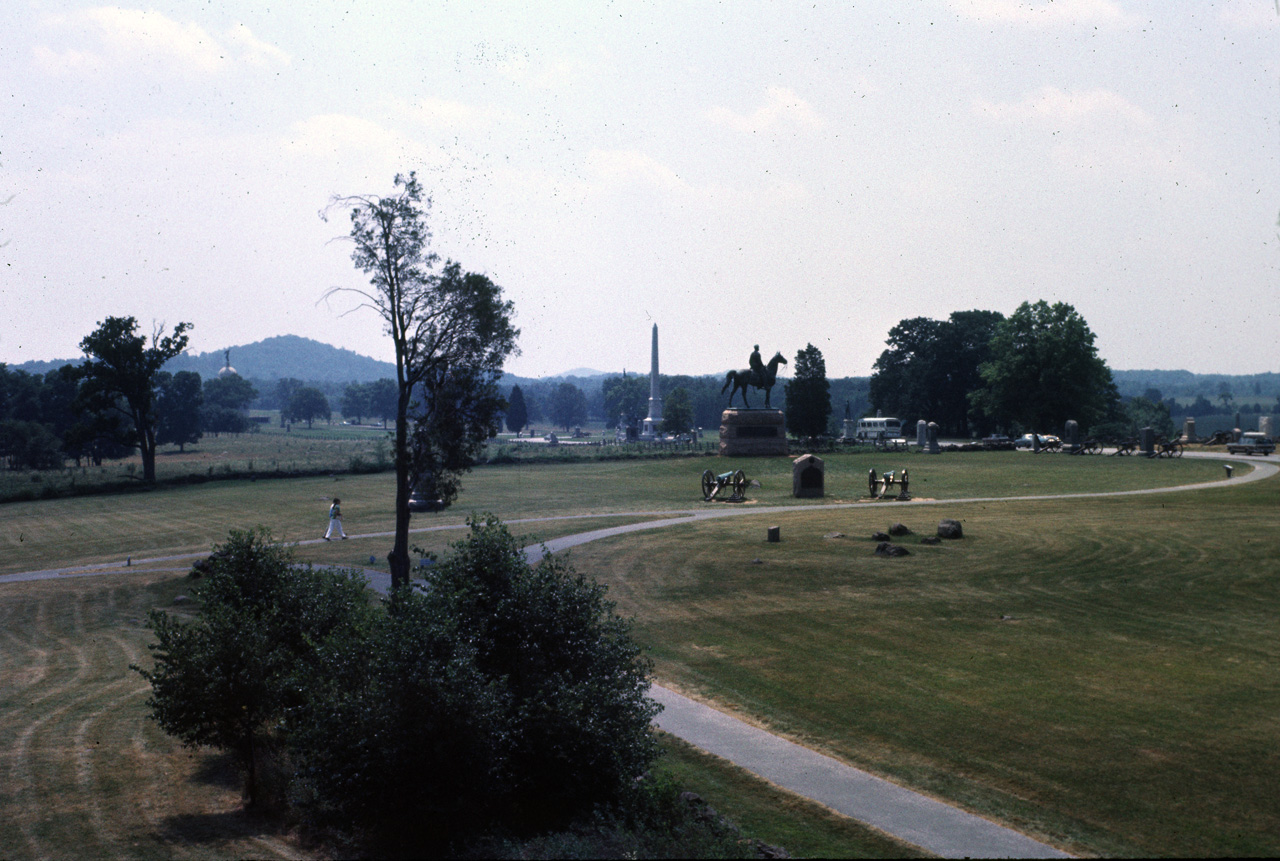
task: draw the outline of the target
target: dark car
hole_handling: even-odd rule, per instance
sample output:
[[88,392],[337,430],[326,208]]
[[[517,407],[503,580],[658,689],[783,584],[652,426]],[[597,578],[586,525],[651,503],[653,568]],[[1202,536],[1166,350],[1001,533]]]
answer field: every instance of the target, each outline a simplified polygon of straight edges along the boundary
[[1268,455],[1275,451],[1275,444],[1271,438],[1259,432],[1247,432],[1242,434],[1240,439],[1235,442],[1227,444],[1227,451],[1231,454],[1249,454]]
[[442,500],[438,499],[431,499],[421,492],[415,491],[411,493],[407,503],[407,507],[410,512],[435,512],[444,510],[445,506]]

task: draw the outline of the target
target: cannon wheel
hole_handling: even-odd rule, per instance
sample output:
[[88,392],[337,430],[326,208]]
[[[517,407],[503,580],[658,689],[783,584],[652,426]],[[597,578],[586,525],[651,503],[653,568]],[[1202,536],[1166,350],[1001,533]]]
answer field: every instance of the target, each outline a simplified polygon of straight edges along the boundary
[[1102,446],[1096,441],[1092,441],[1086,444],[1085,451],[1088,454],[1100,454],[1102,451]]
[[1183,446],[1176,443],[1172,445],[1171,450],[1170,457],[1182,457],[1183,453]]
[[747,480],[743,470],[737,470],[733,476],[733,487],[735,495],[739,497],[744,497],[747,484]]
[[701,483],[704,499],[710,498],[716,487],[716,478],[714,474],[710,469],[705,469],[701,478]]

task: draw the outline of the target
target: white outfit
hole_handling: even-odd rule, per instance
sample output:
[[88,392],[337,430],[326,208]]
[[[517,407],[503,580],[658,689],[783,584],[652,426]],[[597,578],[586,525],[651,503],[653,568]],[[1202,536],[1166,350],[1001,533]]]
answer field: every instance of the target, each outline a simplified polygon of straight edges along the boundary
[[343,530],[339,506],[336,503],[331,506],[329,514],[330,516],[329,525],[324,537],[329,540],[336,527],[338,536],[343,539],[347,538]]

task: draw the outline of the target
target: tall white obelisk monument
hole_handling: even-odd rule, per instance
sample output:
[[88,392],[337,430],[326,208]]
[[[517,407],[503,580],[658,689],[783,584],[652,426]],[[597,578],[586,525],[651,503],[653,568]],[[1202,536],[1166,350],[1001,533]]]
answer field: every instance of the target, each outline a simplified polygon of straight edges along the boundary
[[648,414],[643,423],[642,431],[640,435],[642,439],[652,440],[660,437],[662,433],[662,402],[659,390],[658,329],[655,322],[652,332],[650,391]]

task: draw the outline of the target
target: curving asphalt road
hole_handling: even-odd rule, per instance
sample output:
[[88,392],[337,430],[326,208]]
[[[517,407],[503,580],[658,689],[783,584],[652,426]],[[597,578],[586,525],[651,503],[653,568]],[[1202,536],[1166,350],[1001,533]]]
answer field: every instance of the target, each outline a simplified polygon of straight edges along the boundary
[[[1057,858],[1072,856],[1018,832],[910,790],[779,737],[655,684],[650,693],[665,709],[654,721],[661,729],[759,775],[765,779],[939,856],[960,858],[973,857]],[[524,550],[529,561],[602,538],[715,518],[858,507],[867,503],[839,503],[808,506],[722,507],[655,512],[633,512],[619,516],[668,515],[659,519],[567,535]],[[1249,474],[1206,483],[1140,490],[1009,497],[985,497],[876,503],[877,508],[888,506],[956,505],[968,503],[1129,496],[1192,491],[1262,480],[1280,472],[1277,456],[1247,459],[1189,452],[1186,456],[1254,465]],[[112,563],[0,575],[0,583],[96,575],[127,569],[130,565],[186,561],[208,555],[196,553]],[[389,573],[365,569],[371,587],[384,594],[390,589]],[[513,520],[509,523],[546,522],[591,518],[595,514]],[[412,530],[417,533],[459,528],[453,525]],[[373,533],[354,537],[383,537],[394,533]],[[320,543],[320,538],[300,544]]]

